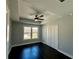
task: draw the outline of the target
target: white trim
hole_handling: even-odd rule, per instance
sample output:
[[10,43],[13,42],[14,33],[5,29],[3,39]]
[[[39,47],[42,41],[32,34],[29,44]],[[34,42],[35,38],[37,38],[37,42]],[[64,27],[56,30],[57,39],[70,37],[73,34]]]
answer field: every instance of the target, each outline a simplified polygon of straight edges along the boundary
[[8,57],[12,48],[13,47],[10,47],[7,53],[7,58],[5,59],[8,59]]
[[8,56],[10,52],[13,46],[14,47],[19,46],[27,44],[35,43],[42,42],[40,41],[34,41],[36,42],[31,42],[20,44],[12,45],[9,50],[8,52]]
[[49,45],[45,43],[47,42],[41,42],[44,44]]
[[58,45],[59,35],[58,37],[59,32],[58,34],[59,28],[59,24],[56,24],[55,27],[55,31],[56,29],[55,34],[55,39],[56,45],[55,49],[58,49]]
[[9,55],[10,51],[11,51],[12,47],[10,47],[8,55]]
[[40,41],[33,41],[35,42],[31,42],[19,44],[12,45],[12,47],[14,47],[24,45],[34,43],[42,42]]
[[[45,43],[47,42],[38,41],[34,41],[36,42],[31,42],[20,44],[12,45],[9,51],[9,54],[12,48],[13,47],[23,45],[27,44],[36,43],[40,42],[49,46],[49,45]],[[56,50],[65,55],[71,58],[73,58],[73,56],[59,49],[56,49]],[[51,45],[50,47],[52,48]]]
[[58,51],[71,58],[73,58],[73,56],[59,49],[56,51]]
[[[73,56],[59,49],[56,49],[56,50],[65,55],[71,58],[73,58]],[[49,46],[50,45],[46,44],[46,42],[43,42],[41,43],[45,44]],[[50,47],[52,48],[51,45]],[[54,49],[55,49],[55,48],[54,47]]]

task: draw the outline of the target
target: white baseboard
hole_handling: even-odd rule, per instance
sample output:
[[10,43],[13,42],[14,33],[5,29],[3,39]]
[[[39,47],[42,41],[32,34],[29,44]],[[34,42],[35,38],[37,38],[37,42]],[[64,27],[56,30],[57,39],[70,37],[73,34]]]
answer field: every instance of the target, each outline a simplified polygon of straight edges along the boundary
[[56,50],[58,51],[71,58],[73,58],[73,56],[59,49]]
[[7,59],[8,59],[8,57],[12,48],[13,47],[10,47],[7,53],[6,58]]
[[[73,56],[59,49],[56,49],[56,50],[65,55],[71,58],[73,58]],[[43,43],[49,46],[50,45],[46,44],[46,42],[41,42]],[[52,48],[51,45],[50,47]],[[55,49],[55,48],[54,47],[54,49]]]
[[20,44],[16,44],[11,46],[8,52],[8,56],[10,52],[13,46],[14,47],[19,46],[27,44],[35,43],[42,42],[40,41],[34,41],[36,42],[32,42]]
[[12,47],[20,46],[23,45],[35,43],[42,42],[40,41],[36,41],[32,42],[24,43],[12,45]]
[[10,52],[12,48],[13,47],[10,47],[9,52],[10,54]]
[[[34,41],[36,42],[31,42],[20,44],[11,45],[13,46],[10,48],[14,47],[23,45],[28,44],[41,42],[49,46],[49,45],[45,43],[47,42],[38,41]],[[56,49],[56,50],[65,55],[71,58],[73,58],[73,56],[59,49]],[[11,50],[12,49],[10,49],[9,54]],[[52,48],[51,45],[50,47]]]

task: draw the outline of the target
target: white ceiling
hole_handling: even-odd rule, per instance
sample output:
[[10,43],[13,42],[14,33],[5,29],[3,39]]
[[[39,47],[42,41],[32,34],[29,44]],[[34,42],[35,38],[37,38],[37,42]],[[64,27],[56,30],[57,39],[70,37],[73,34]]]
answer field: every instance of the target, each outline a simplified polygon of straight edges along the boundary
[[73,5],[73,0],[66,0],[63,2],[58,1],[60,0],[22,0],[25,2],[27,3],[25,4],[29,3],[27,4],[34,6],[32,7],[37,7],[38,8],[47,10],[53,13],[55,13],[61,15],[65,14],[72,13],[73,9],[72,11]]
[[58,1],[60,0],[20,0],[19,5],[19,15],[20,17],[29,18],[33,19],[34,17],[34,15],[30,16],[31,14],[35,14],[36,12],[36,11],[32,9],[35,8],[40,11],[42,12],[40,13],[45,15],[44,19],[45,18],[47,17],[48,18],[50,16],[54,18],[54,19],[57,18],[61,17],[68,14],[72,14],[73,10],[73,0],[66,0],[63,2]]

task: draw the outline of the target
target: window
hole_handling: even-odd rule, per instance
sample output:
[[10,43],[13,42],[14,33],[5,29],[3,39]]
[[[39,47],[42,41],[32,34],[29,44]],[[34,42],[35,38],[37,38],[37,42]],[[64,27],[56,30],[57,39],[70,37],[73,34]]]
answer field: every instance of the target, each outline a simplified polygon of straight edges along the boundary
[[31,27],[24,27],[24,39],[31,39]]
[[38,39],[38,27],[24,27],[24,37],[25,41],[27,39]]
[[32,30],[32,38],[34,39],[38,38],[38,28],[37,27],[33,27]]

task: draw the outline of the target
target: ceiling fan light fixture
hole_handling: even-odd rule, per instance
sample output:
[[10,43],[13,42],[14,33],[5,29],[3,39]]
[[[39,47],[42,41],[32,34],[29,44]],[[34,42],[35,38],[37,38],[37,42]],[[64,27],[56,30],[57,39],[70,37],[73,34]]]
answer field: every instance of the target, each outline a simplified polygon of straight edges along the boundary
[[43,21],[45,19],[40,19],[45,16],[43,15],[35,15],[34,21]]
[[36,18],[35,21],[38,21]]

